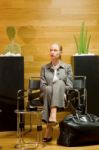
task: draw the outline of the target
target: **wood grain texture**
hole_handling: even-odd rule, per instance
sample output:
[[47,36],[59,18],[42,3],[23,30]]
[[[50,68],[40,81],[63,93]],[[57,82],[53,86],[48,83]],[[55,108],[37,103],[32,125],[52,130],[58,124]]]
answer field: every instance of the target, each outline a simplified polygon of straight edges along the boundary
[[[50,143],[46,143],[45,146],[41,146],[43,145],[41,143],[37,149],[41,150],[45,149],[43,150],[48,150],[52,149],[57,150],[99,150],[99,145],[91,145],[87,146],[71,147],[66,147],[57,145],[57,139],[59,135],[59,129],[57,125],[55,128],[54,126],[53,135],[53,139]],[[15,145],[18,144],[17,133],[15,132],[1,132],[0,135],[0,142],[3,150],[15,150]],[[25,142],[32,142],[36,141],[36,135],[37,137],[36,132],[37,134],[36,130],[36,126],[33,126],[32,132],[30,132],[24,135],[24,138]],[[33,146],[29,145],[24,149],[34,149],[30,147],[34,146],[33,147],[35,146],[31,145]],[[43,126],[43,131],[42,133],[44,137],[45,127],[45,126]],[[24,148],[19,148],[22,149]]]
[[83,20],[88,28],[89,33],[91,33],[92,39],[91,37],[90,52],[96,53],[94,54],[99,55],[99,0],[81,0],[77,1],[71,0],[42,0],[16,0],[18,1],[12,0],[0,0],[0,53],[3,53],[3,51],[5,47],[9,42],[8,38],[6,34],[6,27],[9,26],[15,26],[17,33],[15,39],[15,41],[21,45],[22,53],[25,59],[25,87],[27,86],[29,77],[32,76],[40,76],[40,71],[41,65],[42,65],[49,62],[50,58],[49,57],[49,49],[50,45],[54,42],[61,43],[63,47],[63,60],[68,63],[71,63],[71,56],[76,52],[76,48],[73,36],[75,34],[79,35],[80,26]]

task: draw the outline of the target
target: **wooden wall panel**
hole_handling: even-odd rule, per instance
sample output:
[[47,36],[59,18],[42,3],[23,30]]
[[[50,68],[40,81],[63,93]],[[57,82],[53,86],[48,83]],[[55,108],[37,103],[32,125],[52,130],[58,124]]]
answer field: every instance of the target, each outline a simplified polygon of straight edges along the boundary
[[25,87],[27,87],[27,85],[29,77],[34,76],[38,76],[40,75],[40,71],[41,65],[46,63],[50,61],[49,54],[49,48],[51,43],[56,42],[61,43],[63,46],[63,57],[62,57],[65,62],[70,63],[70,59],[71,57],[76,51],[75,43],[73,37],[74,34],[78,34],[82,21],[85,21],[85,23],[88,28],[88,30],[91,34],[92,38],[91,37],[90,51],[98,55],[99,53],[99,0],[75,0],[77,1],[71,0],[17,0],[0,0],[0,53],[3,53],[5,47],[9,42],[9,40],[6,34],[6,27],[9,26],[13,26],[15,27],[17,32],[16,36],[15,41],[21,45],[22,53],[24,57],[25,61]]

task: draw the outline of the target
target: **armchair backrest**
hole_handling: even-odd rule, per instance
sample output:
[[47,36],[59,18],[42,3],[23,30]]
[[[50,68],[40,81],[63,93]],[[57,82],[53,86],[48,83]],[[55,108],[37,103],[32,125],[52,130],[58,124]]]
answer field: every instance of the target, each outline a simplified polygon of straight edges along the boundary
[[39,77],[37,78],[38,77],[34,78],[36,77],[32,77],[29,79],[28,90],[28,105],[32,107],[43,106],[43,101],[41,97],[40,86],[40,78]]
[[28,88],[31,90],[39,90],[40,88],[40,79],[39,78],[35,78],[31,77],[29,80],[29,83]]
[[76,89],[82,89],[86,88],[86,76],[74,76],[73,84],[73,88]]

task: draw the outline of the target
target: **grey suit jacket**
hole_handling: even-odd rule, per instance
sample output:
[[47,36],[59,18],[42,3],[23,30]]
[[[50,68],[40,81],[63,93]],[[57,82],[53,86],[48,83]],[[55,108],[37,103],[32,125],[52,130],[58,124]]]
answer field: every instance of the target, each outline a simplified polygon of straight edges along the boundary
[[[71,89],[73,87],[72,78],[73,77],[72,68],[70,64],[67,64],[61,61],[58,69],[57,70],[57,75],[59,79],[59,80],[63,80],[65,82],[66,88],[67,89]],[[52,85],[53,83],[53,81],[54,71],[51,63],[49,63],[41,67],[40,79],[41,79],[40,87],[41,91],[45,91],[43,90],[47,87],[45,86]]]

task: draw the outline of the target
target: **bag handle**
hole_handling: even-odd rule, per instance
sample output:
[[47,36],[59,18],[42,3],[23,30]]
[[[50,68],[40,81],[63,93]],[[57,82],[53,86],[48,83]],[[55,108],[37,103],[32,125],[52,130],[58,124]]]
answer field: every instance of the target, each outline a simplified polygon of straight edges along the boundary
[[[86,115],[92,123],[94,121],[91,115],[92,114],[86,113],[88,114],[84,114],[84,117]],[[76,111],[76,114],[75,114],[79,122],[80,120],[80,116]],[[82,114],[81,116],[83,116]]]

